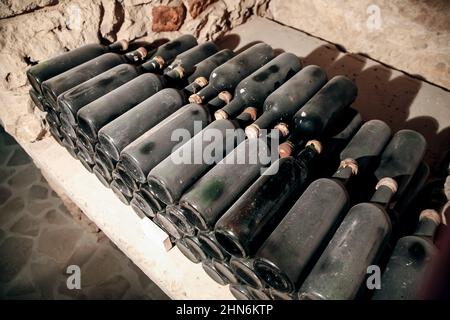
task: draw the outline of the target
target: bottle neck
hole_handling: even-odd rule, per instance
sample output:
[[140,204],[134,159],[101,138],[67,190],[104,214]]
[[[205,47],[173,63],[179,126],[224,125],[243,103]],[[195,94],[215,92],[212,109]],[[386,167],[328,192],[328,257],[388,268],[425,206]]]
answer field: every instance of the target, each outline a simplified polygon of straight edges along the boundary
[[429,209],[422,211],[420,216],[418,224],[415,231],[414,235],[426,238],[429,238],[432,242],[440,223],[440,217],[438,213],[434,210]]
[[244,128],[255,121],[256,117],[256,110],[253,108],[246,108],[242,113],[233,120],[240,128]]
[[319,154],[319,150],[316,149],[314,145],[308,145],[301,151],[299,153],[295,158],[297,160],[301,162],[307,167],[309,167],[312,162],[316,159]]
[[147,51],[145,48],[141,47],[133,51],[127,53],[123,55],[124,58],[127,63],[136,64],[140,63],[144,60],[147,55]]
[[239,114],[246,106],[244,102],[239,96],[235,96],[227,105],[223,107],[221,111],[222,111],[221,114],[223,118],[232,118]]
[[375,188],[376,190],[372,197],[370,201],[373,203],[376,203],[386,209],[387,209],[398,189],[397,182],[393,178],[389,177],[385,177],[380,179],[377,184]]
[[107,46],[110,51],[113,52],[122,52],[127,50],[129,45],[128,41],[124,40],[119,40]]
[[214,99],[210,100],[207,104],[208,109],[211,113],[212,114],[216,111],[222,108],[222,107],[226,105],[226,102],[219,98],[220,97],[215,97]]
[[210,84],[208,84],[208,85],[199,91],[198,93],[191,96],[190,101],[194,103],[198,103],[200,104],[209,102],[212,99],[220,93]]
[[342,184],[346,185],[350,180],[353,176],[357,175],[358,171],[358,166],[356,161],[352,159],[345,159],[343,160],[342,160],[339,167],[332,177],[333,178],[340,181]]
[[153,57],[153,58],[147,61],[141,65],[141,69],[142,68],[144,72],[149,73],[156,73],[163,69],[163,65],[159,58],[157,57]]

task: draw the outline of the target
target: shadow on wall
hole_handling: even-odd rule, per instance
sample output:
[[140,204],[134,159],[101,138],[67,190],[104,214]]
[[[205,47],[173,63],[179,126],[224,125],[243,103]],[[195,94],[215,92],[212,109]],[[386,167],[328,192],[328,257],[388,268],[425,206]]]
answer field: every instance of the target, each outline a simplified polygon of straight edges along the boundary
[[[449,148],[450,134],[450,126],[438,132],[439,128],[438,120],[429,116],[421,116],[410,119],[410,108],[422,85],[421,81],[406,75],[402,75],[392,79],[392,70],[384,65],[376,63],[370,60],[371,66],[365,69],[368,59],[360,55],[352,54],[344,54],[333,45],[323,45],[318,47],[305,57],[300,57],[304,66],[314,64],[320,66],[326,71],[329,78],[338,75],[345,75],[354,80],[358,87],[358,96],[353,106],[360,112],[364,120],[379,119],[384,121],[392,128],[393,132],[403,129],[410,129],[415,130],[423,134],[428,143],[425,159],[432,169],[436,167]],[[222,48],[236,49],[240,43],[240,37],[234,33],[217,40],[218,45]],[[258,42],[252,42],[239,49],[238,53]],[[283,49],[274,49],[279,54]]]

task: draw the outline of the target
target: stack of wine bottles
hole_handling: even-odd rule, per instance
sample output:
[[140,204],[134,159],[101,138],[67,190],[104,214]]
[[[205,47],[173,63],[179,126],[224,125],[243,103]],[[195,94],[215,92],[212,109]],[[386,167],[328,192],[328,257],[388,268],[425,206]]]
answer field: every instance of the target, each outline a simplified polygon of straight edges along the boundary
[[395,232],[427,177],[428,171],[422,160],[427,143],[418,132],[403,129],[392,136],[390,128],[383,121],[373,120],[363,123],[360,114],[351,107],[357,95],[356,83],[343,75],[329,79],[323,69],[316,65],[303,66],[298,57],[290,53],[276,54],[266,43],[255,44],[238,53],[225,49],[221,50],[212,42],[198,43],[194,37],[185,35],[156,47],[151,45],[130,49],[126,40],[106,46],[94,44],[81,47],[31,67],[26,74],[31,84],[30,95],[36,106],[47,113],[46,117],[52,136],[104,184],[141,217],[148,217],[168,233],[183,254],[194,263],[201,263],[206,273],[221,285],[228,285],[237,299],[350,299],[370,296],[366,285],[367,267],[378,264],[385,271],[375,298],[412,298],[418,291],[427,266],[435,251],[432,240],[440,218],[435,211],[423,211],[415,235],[400,239],[395,249]]

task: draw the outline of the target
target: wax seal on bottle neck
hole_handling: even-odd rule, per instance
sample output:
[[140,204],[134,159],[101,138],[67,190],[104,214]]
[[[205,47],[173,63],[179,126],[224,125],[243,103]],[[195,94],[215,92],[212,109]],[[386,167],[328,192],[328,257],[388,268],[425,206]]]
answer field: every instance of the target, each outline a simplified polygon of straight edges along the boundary
[[221,91],[218,96],[219,99],[223,101],[227,104],[230,103],[230,102],[233,98],[232,94],[227,91]]
[[377,190],[382,186],[388,187],[388,188],[392,190],[393,193],[396,193],[398,189],[398,185],[396,181],[393,179],[389,177],[385,177],[381,179],[380,179],[377,184],[375,188]]
[[289,129],[287,124],[282,122],[279,122],[274,128],[274,129],[279,131],[282,136],[283,137],[287,137],[289,134]]
[[190,103],[202,104],[203,100],[201,96],[197,94],[193,94],[188,98],[190,99],[188,99]]
[[311,140],[306,143],[306,147],[311,146],[313,146],[317,153],[320,154],[322,151],[322,144],[317,140]]
[[202,88],[204,87],[209,83],[207,78],[203,77],[199,77],[195,79],[194,82],[200,86]]
[[342,160],[339,167],[343,169],[348,167],[351,168],[352,173],[353,175],[357,175],[358,173],[358,166],[357,162],[353,159],[352,158],[349,158]]

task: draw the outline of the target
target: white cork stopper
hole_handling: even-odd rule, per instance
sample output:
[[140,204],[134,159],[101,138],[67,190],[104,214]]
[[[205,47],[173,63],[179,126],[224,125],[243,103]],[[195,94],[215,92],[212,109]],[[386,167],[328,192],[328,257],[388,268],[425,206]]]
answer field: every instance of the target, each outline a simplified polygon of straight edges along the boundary
[[189,102],[191,103],[202,104],[203,100],[202,97],[197,94],[192,94],[189,98]]
[[425,209],[420,213],[419,220],[428,219],[432,220],[433,221],[438,225],[441,223],[441,217],[438,212],[432,209]]
[[357,161],[351,158],[349,158],[342,160],[340,163],[340,168],[345,168],[350,167],[353,175],[357,175],[358,173],[358,166]]
[[228,119],[228,114],[224,111],[222,109],[218,109],[220,110],[217,110],[214,114],[215,119],[218,120],[224,119]]
[[317,140],[311,140],[306,143],[306,147],[310,146],[311,144],[317,152],[317,153],[321,154],[322,150],[322,144]]
[[398,189],[398,185],[396,181],[393,179],[389,177],[385,177],[381,179],[380,179],[377,184],[375,188],[376,190],[380,187],[383,186],[387,187],[392,190],[393,193],[396,193]]

